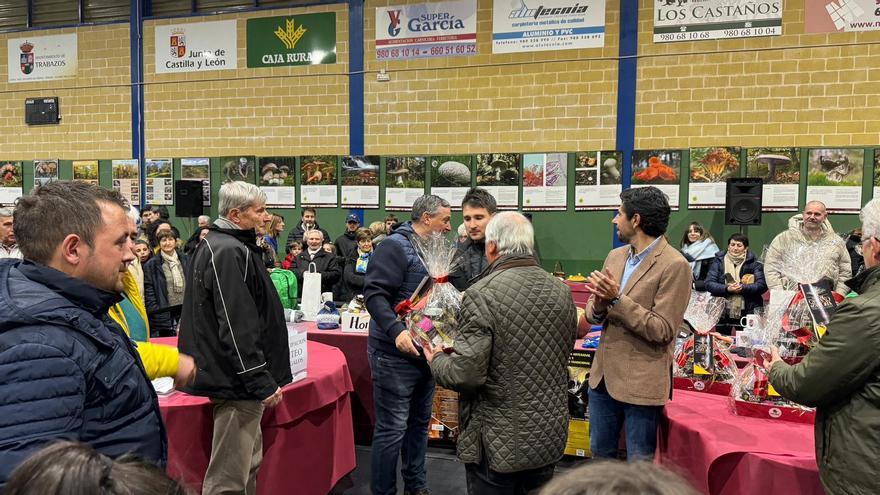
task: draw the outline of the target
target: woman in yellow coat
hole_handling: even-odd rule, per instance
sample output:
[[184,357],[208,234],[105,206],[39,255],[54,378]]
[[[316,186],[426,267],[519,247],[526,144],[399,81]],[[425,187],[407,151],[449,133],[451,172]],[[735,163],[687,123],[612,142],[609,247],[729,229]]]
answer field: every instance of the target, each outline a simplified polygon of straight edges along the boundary
[[[149,342],[149,326],[144,304],[135,279],[131,272],[125,272],[123,276],[124,288],[123,292],[124,300],[110,308],[108,313],[111,318],[122,327],[125,332],[135,343],[147,374],[151,380],[161,377],[174,377],[179,379],[178,374],[181,363],[181,357],[177,348],[165,345],[153,344]],[[193,368],[191,364],[184,367]],[[191,358],[186,357],[191,363]]]

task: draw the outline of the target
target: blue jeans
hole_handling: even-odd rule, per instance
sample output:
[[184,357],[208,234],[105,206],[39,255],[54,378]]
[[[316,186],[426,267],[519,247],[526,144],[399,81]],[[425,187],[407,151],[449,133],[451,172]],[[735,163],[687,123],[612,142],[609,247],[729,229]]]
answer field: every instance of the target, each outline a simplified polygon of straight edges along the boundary
[[658,422],[663,406],[642,406],[620,402],[609,396],[603,379],[596,389],[590,389],[588,405],[589,409],[590,447],[594,458],[617,458],[620,432],[622,425],[625,429],[627,460],[631,461],[642,460],[652,460],[656,450]]
[[371,474],[371,490],[374,495],[396,494],[396,474],[398,458],[402,458],[402,476],[406,492],[427,488],[426,467],[427,436],[431,413],[435,383],[427,362],[418,362],[370,348],[368,354],[372,374],[376,421],[372,445]]

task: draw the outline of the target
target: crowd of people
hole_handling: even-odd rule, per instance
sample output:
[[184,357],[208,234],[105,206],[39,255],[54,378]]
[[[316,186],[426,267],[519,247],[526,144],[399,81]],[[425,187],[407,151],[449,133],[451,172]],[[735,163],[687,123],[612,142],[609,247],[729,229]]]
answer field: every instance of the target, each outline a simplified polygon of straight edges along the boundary
[[[793,287],[798,281],[773,261],[799,245],[818,244],[828,261],[814,279],[827,281],[832,290],[861,294],[841,304],[818,345],[797,365],[786,364],[775,351],[764,365],[778,393],[816,409],[817,461],[828,493],[876,492],[871,463],[880,450],[880,438],[874,428],[880,369],[876,360],[880,249],[880,201],[871,201],[862,211],[862,228],[845,240],[832,232],[824,204],[812,201],[769,246],[761,264],[744,235],[733,234],[722,251],[701,224],[690,224],[678,250],[667,241],[670,210],[665,194],[652,187],[625,190],[614,223],[622,247],[610,251],[601,268],[588,275],[590,299],[580,317],[567,286],[539,266],[531,220],[516,212],[498,212],[493,195],[476,187],[464,195],[457,264],[448,280],[463,293],[454,352],[415,343],[394,309],[428,276],[413,239],[452,231],[450,202],[432,194],[419,197],[405,222],[391,216],[364,229],[357,215],[348,215],[344,232],[333,243],[309,207],[282,246],[285,218],[267,211],[265,194],[256,185],[233,181],[220,187],[218,218],[199,217],[199,229],[184,243],[161,206],[136,212],[115,192],[84,183],[57,180],[20,199],[15,209],[0,208],[0,379],[0,407],[6,420],[0,431],[0,483],[10,493],[93,493],[98,485],[104,493],[186,493],[188,489],[165,476],[168,443],[151,378],[172,376],[178,389],[211,399],[214,417],[211,453],[202,493],[254,493],[262,455],[261,419],[265,410],[280,403],[291,377],[284,308],[296,306],[293,293],[307,271],[320,272],[322,289],[342,301],[362,293],[371,318],[367,347],[376,407],[370,471],[372,494],[398,494],[398,467],[406,495],[427,495],[426,450],[435,384],[460,392],[461,421],[457,448],[470,494],[694,493],[679,477],[652,465],[663,407],[670,397],[672,356],[691,291],[704,290],[728,300],[723,326],[734,332],[740,317],[756,311],[768,289]],[[591,323],[603,329],[589,378],[590,448],[595,459],[617,460],[623,432],[629,466],[597,462],[555,478],[555,465],[565,449],[568,421],[566,366],[576,336],[585,334]],[[180,334],[177,348],[150,343],[151,336]]]

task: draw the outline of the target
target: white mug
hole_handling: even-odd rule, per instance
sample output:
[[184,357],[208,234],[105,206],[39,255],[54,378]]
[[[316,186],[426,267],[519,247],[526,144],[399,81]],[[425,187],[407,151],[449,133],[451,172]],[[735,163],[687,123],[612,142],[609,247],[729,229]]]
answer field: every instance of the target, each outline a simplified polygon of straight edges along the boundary
[[333,301],[333,293],[331,292],[323,292],[321,296],[322,303],[327,303],[325,302]]
[[752,330],[758,328],[760,324],[760,320],[758,316],[753,314],[748,315],[744,316],[740,319],[740,325],[747,330]]

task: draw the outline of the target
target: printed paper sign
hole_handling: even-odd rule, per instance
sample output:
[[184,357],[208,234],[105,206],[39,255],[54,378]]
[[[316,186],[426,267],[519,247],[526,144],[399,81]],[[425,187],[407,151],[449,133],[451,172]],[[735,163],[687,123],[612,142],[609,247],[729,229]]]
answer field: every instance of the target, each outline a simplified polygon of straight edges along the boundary
[[575,210],[616,210],[621,202],[619,195],[622,191],[622,175],[623,153],[619,151],[586,151],[576,153],[575,184]]
[[8,82],[13,83],[21,82],[48,81],[76,77],[78,63],[77,46],[77,33],[46,36],[33,36],[22,38],[8,39]]
[[199,181],[202,183],[203,189],[202,193],[203,197],[203,206],[208,207],[211,205],[210,169],[210,160],[207,158],[183,158],[180,163],[181,165],[181,179]]
[[173,194],[172,159],[145,159],[145,166],[146,173],[145,186],[145,202],[151,205],[169,205],[173,204]]
[[14,205],[17,199],[23,195],[23,188],[22,165],[20,161],[0,161],[0,206],[9,206]]
[[523,154],[523,172],[522,176],[523,194],[523,210],[565,210],[567,206],[567,153],[549,153],[547,154]]
[[782,35],[783,0],[653,0],[654,43],[715,39],[772,36]]
[[644,150],[642,151],[634,151],[632,157],[632,169],[631,184],[633,188],[640,187],[655,186],[667,196],[669,204],[672,210],[679,210],[679,200],[681,164],[681,158],[682,154],[680,150]]
[[864,168],[865,155],[863,149],[810,149],[808,157],[808,169],[806,201],[822,201],[830,212],[841,213],[858,213],[861,207],[862,180]]
[[688,191],[688,208],[693,209],[724,209],[726,202],[726,195],[727,179],[733,177],[739,177],[741,147],[708,147],[706,148],[690,148],[690,179]]
[[517,53],[524,52],[603,47],[605,30],[605,0],[495,0],[493,6],[493,53]]
[[425,157],[389,157],[386,161],[385,175],[386,179],[385,198],[385,210],[410,210],[415,200],[424,195],[425,187],[426,163]]
[[427,3],[376,8],[376,60],[399,60],[419,58],[430,58],[473,55],[477,53],[476,36],[477,25],[476,0],[464,0],[453,2]]
[[338,197],[337,156],[322,155],[324,156],[304,156],[300,158],[301,198],[301,206],[326,207],[338,207]]
[[747,177],[759,177],[764,179],[762,198],[762,210],[767,211],[793,211],[798,209],[799,201],[800,166],[797,148],[752,148],[747,150]]
[[237,32],[235,20],[155,26],[155,73],[196,72],[237,69]]
[[492,153],[488,154],[477,154],[476,159],[476,185],[487,190],[495,199],[499,209],[515,209],[519,206],[520,162],[520,155],[513,153]]
[[346,208],[379,208],[379,178],[380,156],[343,156],[341,160],[342,196],[341,207]]
[[431,168],[431,193],[447,200],[451,205],[453,211],[461,210],[462,201],[470,188],[472,179],[472,155],[450,155],[448,156],[434,156],[430,158]]
[[138,160],[113,160],[111,168],[112,184],[112,189],[118,191],[130,205],[138,205],[140,201],[139,166]]
[[264,157],[259,159],[260,166],[258,172],[258,184],[267,196],[267,205],[279,207],[295,207],[296,196],[295,179],[295,157]]

